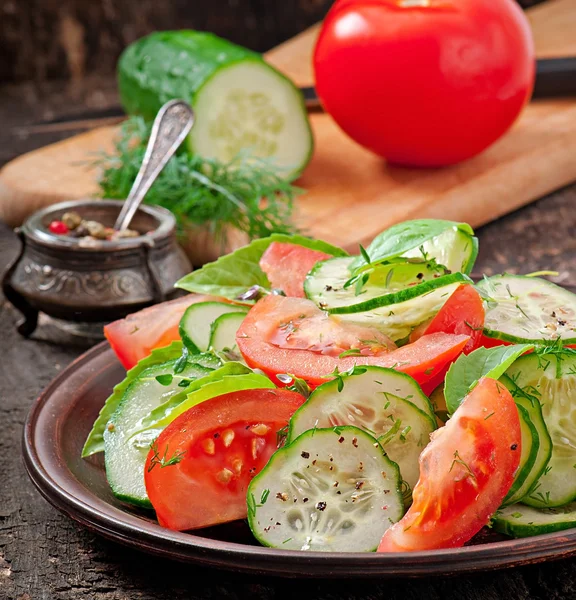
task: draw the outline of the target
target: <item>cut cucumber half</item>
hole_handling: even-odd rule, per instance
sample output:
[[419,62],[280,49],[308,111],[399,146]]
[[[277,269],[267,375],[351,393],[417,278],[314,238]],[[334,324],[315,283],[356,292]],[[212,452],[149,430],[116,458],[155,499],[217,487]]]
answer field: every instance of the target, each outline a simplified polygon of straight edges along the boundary
[[295,178],[303,169],[311,157],[313,141],[302,93],[290,80],[265,62],[259,54],[235,45],[212,34],[188,30],[167,32],[156,32],[133,43],[124,52],[119,60],[118,73],[120,96],[127,114],[141,114],[150,121],[166,101],[175,98],[185,99],[193,106],[196,117],[195,125],[188,138],[189,152],[228,163],[241,155],[269,160],[287,178]]
[[542,407],[542,414],[552,441],[552,454],[543,474],[530,494],[523,499],[523,503],[540,508],[547,508],[561,506],[576,499],[576,357],[569,353],[558,354],[531,354],[520,358],[507,370],[507,374],[517,386],[532,396],[536,396]]
[[576,344],[576,295],[546,280],[534,277],[515,275],[497,275],[480,281],[477,285],[486,301],[486,312],[484,330],[486,336],[516,343],[525,343],[560,340],[565,344]]
[[344,287],[350,279],[349,267],[354,260],[353,256],[329,259],[318,263],[307,276],[304,285],[306,296],[317,304],[322,309],[334,314],[341,314],[362,312],[405,302],[454,283],[472,283],[470,279],[461,273],[445,274],[443,267],[439,273],[438,268],[427,262],[409,262],[400,259],[384,264],[377,265],[363,273],[367,280],[359,288],[354,284]]
[[364,373],[342,377],[341,381],[333,380],[319,386],[295,413],[289,422],[288,443],[309,429],[349,425],[362,428],[378,439],[390,458],[398,464],[402,478],[411,490],[419,479],[419,455],[430,440],[430,434],[437,428],[430,403],[415,380],[405,374],[391,369],[366,365]]
[[236,338],[236,334],[245,317],[245,313],[228,313],[217,317],[212,324],[209,345],[210,348],[216,351],[222,351],[226,349],[232,351],[237,350]]
[[403,503],[399,487],[400,479],[397,466],[388,458],[374,437],[354,426],[331,429],[319,429],[306,432],[275,453],[265,467],[252,481],[248,489],[248,521],[254,535],[263,545],[290,550],[341,552],[375,551],[384,532],[403,516]]
[[527,537],[564,530],[576,527],[576,501],[560,507],[539,509],[517,504],[501,509],[492,518],[493,528],[497,531],[516,538]]
[[332,315],[332,319],[338,319],[358,325],[372,327],[381,331],[396,342],[405,340],[414,328],[435,316],[448,299],[461,284],[459,281],[436,289],[411,299],[365,312]]
[[248,309],[242,306],[212,301],[193,304],[185,311],[180,322],[179,332],[182,339],[191,352],[204,352],[209,348],[213,322],[219,317],[225,314],[236,313],[246,314]]
[[154,431],[152,437],[142,438],[136,443],[129,442],[132,431],[136,424],[155,407],[167,401],[181,390],[179,384],[185,380],[196,379],[211,372],[209,369],[189,362],[181,373],[175,375],[174,368],[177,361],[174,360],[145,369],[126,390],[118,407],[108,424],[104,433],[106,476],[114,495],[125,502],[149,508],[151,505],[147,497],[144,480],[144,464],[152,442],[159,433]]
[[427,241],[422,246],[422,250],[416,248],[405,253],[403,257],[421,257],[425,254],[436,259],[437,262],[453,272],[461,272],[466,274],[470,274],[477,258],[479,246],[477,238],[457,228],[451,228],[446,231],[437,237]]
[[538,440],[538,447],[536,457],[532,466],[523,483],[516,490],[510,501],[513,502],[523,501],[525,497],[530,495],[533,489],[544,472],[549,462],[552,451],[552,441],[544,420],[540,403],[537,398],[526,393],[513,382],[507,375],[503,375],[500,380],[512,394],[518,408],[523,408],[528,414],[530,421],[536,432]]

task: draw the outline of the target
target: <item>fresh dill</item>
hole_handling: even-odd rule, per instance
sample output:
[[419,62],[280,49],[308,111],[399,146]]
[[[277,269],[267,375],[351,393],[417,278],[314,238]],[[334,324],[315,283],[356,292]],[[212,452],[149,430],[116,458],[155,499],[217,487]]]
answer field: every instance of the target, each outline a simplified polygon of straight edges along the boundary
[[[276,168],[267,161],[240,155],[228,163],[221,162],[180,151],[168,163],[146,196],[145,203],[166,207],[175,214],[181,236],[191,229],[204,228],[223,246],[226,242],[227,232],[232,228],[242,231],[251,239],[268,236],[272,233],[293,233],[297,229],[291,222],[295,199],[302,191],[283,178]],[[131,117],[123,124],[113,153],[99,155],[93,163],[102,171],[99,183],[101,197],[122,200],[127,197],[142,162],[151,127],[140,117]]]
[[151,447],[153,454],[147,469],[150,473],[154,467],[158,465],[162,468],[175,465],[179,463],[183,458],[185,451],[176,452],[169,458],[167,458],[168,444],[166,447],[162,456],[160,456],[159,449],[156,441],[153,441],[150,447]]

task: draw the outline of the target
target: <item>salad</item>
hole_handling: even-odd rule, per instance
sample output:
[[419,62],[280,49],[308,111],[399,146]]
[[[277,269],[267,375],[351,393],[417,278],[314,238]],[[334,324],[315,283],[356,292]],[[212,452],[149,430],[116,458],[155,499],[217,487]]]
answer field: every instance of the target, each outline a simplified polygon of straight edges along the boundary
[[104,452],[107,478],[114,495],[126,503],[155,510],[159,525],[183,532],[246,518],[255,538],[266,546],[302,551],[406,552],[462,546],[485,526],[516,538],[576,527],[576,296],[536,274],[487,276],[475,284],[470,277],[479,246],[469,225],[441,220],[415,220],[389,227],[355,257],[320,240],[277,234],[256,241],[184,277],[177,285],[192,294],[142,311],[105,327],[106,336],[128,373],[106,401],[85,443],[83,457]]

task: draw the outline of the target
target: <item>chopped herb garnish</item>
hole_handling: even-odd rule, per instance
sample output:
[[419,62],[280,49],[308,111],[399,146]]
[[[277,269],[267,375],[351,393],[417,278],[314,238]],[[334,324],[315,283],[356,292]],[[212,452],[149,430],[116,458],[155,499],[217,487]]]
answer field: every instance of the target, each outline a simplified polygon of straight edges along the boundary
[[163,374],[155,377],[156,381],[162,385],[163,386],[168,386],[172,383],[174,376],[171,374]]
[[150,472],[157,464],[162,468],[175,465],[179,463],[182,459],[186,451],[175,452],[170,458],[167,458],[168,446],[167,444],[162,456],[160,456],[158,446],[155,439],[150,446],[153,452],[153,455],[151,459],[147,470]]

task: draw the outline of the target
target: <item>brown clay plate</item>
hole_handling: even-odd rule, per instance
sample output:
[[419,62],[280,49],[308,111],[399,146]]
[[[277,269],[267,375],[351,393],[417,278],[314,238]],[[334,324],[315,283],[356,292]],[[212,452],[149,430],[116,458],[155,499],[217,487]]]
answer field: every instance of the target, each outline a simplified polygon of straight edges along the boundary
[[188,534],[163,529],[155,522],[153,513],[133,509],[114,498],[107,484],[101,455],[85,460],[80,458],[81,448],[94,420],[113,386],[123,378],[125,373],[105,341],[84,354],[54,379],[32,407],[25,425],[23,444],[25,464],[31,479],[45,498],[63,513],[101,535],[134,548],[182,561],[219,567],[239,571],[294,577],[377,577],[443,575],[488,570],[566,557],[576,554],[576,529],[517,540],[506,540],[490,532],[478,534],[472,545],[457,549],[400,554],[352,553],[308,553],[265,548],[257,545],[244,522],[233,523]]

